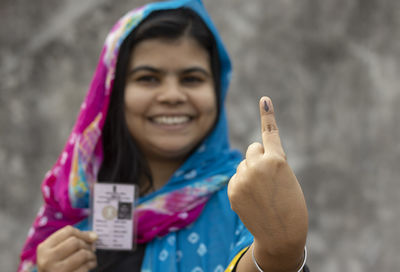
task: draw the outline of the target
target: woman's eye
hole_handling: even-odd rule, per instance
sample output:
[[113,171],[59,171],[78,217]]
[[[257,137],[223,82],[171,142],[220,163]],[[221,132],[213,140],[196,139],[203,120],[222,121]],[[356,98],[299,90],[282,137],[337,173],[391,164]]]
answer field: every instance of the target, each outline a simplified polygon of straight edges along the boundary
[[202,83],[204,81],[203,78],[196,76],[185,76],[187,77],[183,77],[181,81],[183,82],[181,83],[190,84],[195,84]]
[[136,79],[137,82],[148,83],[158,83],[159,81],[157,77],[149,75],[143,75],[145,76],[141,76],[137,78]]

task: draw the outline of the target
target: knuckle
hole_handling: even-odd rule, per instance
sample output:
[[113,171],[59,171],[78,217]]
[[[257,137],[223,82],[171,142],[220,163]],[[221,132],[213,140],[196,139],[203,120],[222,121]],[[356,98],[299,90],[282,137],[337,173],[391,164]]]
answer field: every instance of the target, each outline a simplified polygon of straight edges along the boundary
[[49,266],[50,258],[48,258],[49,253],[48,252],[44,243],[42,242],[37,248],[37,263],[38,267],[42,268],[46,268]]
[[229,195],[234,189],[236,181],[236,173],[229,181],[227,187],[227,192],[229,198]]
[[78,260],[80,263],[84,263],[88,261],[93,259],[93,253],[92,253],[89,251],[85,249],[80,249],[78,252]]
[[252,143],[248,146],[248,150],[253,149],[260,149],[258,148],[262,147],[261,143],[258,142],[254,142]]
[[67,234],[71,235],[74,234],[74,228],[72,226],[68,225],[65,227],[64,226],[64,230]]
[[70,225],[68,225],[64,227],[64,230],[68,232],[74,231],[73,230],[74,228]]
[[234,186],[232,184],[228,184],[228,187],[227,194],[230,201],[233,197],[234,191],[232,187]]
[[273,137],[279,137],[279,132],[278,128],[274,127],[271,126],[271,127],[266,128],[262,133],[262,137],[264,138],[268,138],[272,136]]
[[43,258],[43,257],[38,255],[37,260],[37,264],[38,268],[43,270],[48,268],[49,266],[49,260],[47,258]]
[[234,174],[230,179],[228,183],[228,190],[229,192],[229,188],[235,183],[236,178],[236,174]]
[[228,185],[228,192],[227,190],[228,197],[231,202],[235,200],[237,196],[237,192],[235,184],[231,183],[229,184]]
[[237,167],[237,172],[243,171],[245,169],[246,165],[246,160],[242,160],[238,166]]
[[237,206],[236,203],[237,203],[236,199],[237,195],[237,193],[233,191],[229,192],[228,193],[228,197],[231,207],[231,209],[235,211]]
[[264,133],[273,134],[278,133],[279,135],[279,130],[277,126],[275,125],[277,124],[271,123],[267,123],[269,124],[265,124],[264,127],[263,131]]
[[260,143],[256,142],[250,144],[247,149],[246,154],[246,158],[248,158],[255,154],[259,153],[263,153],[264,152],[264,148],[263,147]]
[[73,249],[76,250],[80,248],[81,248],[81,240],[76,237],[71,237],[70,240],[70,244]]
[[37,250],[37,254],[39,254],[43,252],[46,248],[46,244],[44,240],[43,242],[41,242],[38,246],[36,252]]
[[84,261],[90,261],[95,259],[95,257],[93,253],[88,250],[85,250],[84,259]]
[[287,159],[285,155],[281,154],[271,154],[267,157],[266,162],[267,164],[273,167],[278,169],[281,168],[287,164]]
[[258,176],[263,174],[265,171],[265,167],[262,166],[264,165],[262,165],[258,163],[259,164],[254,164],[250,167],[249,168],[249,177],[254,178],[258,177]]
[[90,251],[86,250],[85,251],[85,259],[88,260],[89,260],[93,259],[93,255]]
[[244,180],[236,180],[236,182],[228,184],[228,192],[227,190],[228,197],[232,210],[236,211],[239,209],[240,205],[242,202],[244,197],[249,195],[248,187]]
[[74,259],[75,263],[81,264],[84,263],[85,259],[86,259],[85,252],[82,248],[81,250],[77,251],[74,255]]
[[90,261],[92,262],[88,262],[86,265],[86,268],[89,270],[95,268],[97,265],[97,261]]

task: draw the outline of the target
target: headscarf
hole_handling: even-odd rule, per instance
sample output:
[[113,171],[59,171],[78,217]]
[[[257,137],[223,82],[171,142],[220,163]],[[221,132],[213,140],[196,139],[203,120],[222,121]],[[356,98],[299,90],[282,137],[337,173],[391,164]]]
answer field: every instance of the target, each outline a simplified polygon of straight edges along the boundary
[[21,253],[21,262],[18,271],[33,271],[36,260],[36,249],[38,245],[55,231],[67,225],[76,225],[88,217],[89,211],[90,187],[95,182],[103,157],[101,134],[107,112],[114,81],[116,65],[120,46],[129,33],[152,12],[158,10],[176,9],[183,7],[191,9],[201,17],[214,36],[218,51],[221,66],[220,75],[220,106],[218,120],[214,128],[211,132],[164,186],[159,190],[140,199],[135,214],[138,219],[138,242],[145,243],[157,236],[161,236],[171,232],[179,230],[196,220],[210,196],[227,184],[241,158],[240,153],[231,150],[229,145],[227,123],[224,104],[231,73],[231,64],[229,58],[215,27],[200,0],[176,0],[152,3],[129,12],[116,23],[107,37],[93,78],[74,127],[62,152],[52,169],[48,171],[42,184],[42,189],[44,204],[40,210],[28,234],[28,238]]

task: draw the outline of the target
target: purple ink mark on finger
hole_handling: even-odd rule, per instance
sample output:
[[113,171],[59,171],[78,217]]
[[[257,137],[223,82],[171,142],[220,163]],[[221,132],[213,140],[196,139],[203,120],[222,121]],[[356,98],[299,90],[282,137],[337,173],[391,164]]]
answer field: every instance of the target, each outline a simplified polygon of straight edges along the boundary
[[267,113],[269,111],[269,107],[267,101],[268,100],[264,100],[264,108]]

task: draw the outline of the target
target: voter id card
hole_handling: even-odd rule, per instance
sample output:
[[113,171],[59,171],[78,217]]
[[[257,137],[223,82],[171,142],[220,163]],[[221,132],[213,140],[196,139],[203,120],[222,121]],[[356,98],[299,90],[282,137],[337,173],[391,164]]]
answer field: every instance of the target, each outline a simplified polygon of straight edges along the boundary
[[137,192],[137,186],[130,184],[100,183],[94,183],[93,188],[91,207],[92,227],[93,231],[97,233],[98,237],[96,244],[96,249],[117,250],[135,250],[135,234],[136,228],[134,216],[134,211]]

